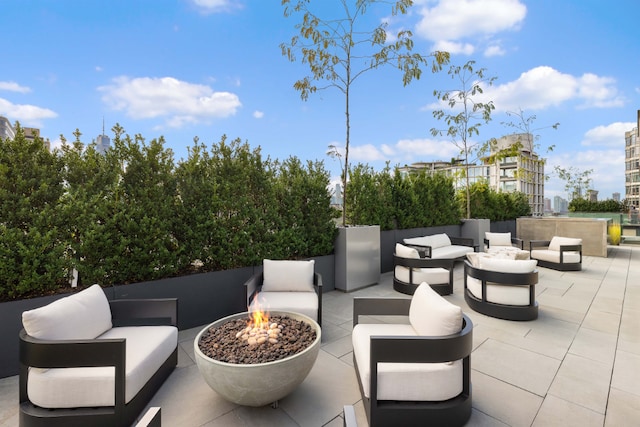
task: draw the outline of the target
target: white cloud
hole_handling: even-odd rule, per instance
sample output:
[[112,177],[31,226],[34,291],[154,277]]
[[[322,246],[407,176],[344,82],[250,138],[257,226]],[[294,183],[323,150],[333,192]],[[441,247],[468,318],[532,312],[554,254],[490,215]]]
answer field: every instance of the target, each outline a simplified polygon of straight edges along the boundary
[[11,121],[19,121],[24,126],[29,126],[42,127],[42,119],[48,119],[58,117],[57,113],[49,109],[27,104],[15,104],[5,99],[0,98],[0,114],[6,117]]
[[616,122],[605,126],[601,125],[593,128],[586,132],[584,138],[581,143],[584,146],[599,146],[624,147],[624,138],[625,132],[630,131],[638,125],[633,122]]
[[526,15],[528,8],[518,0],[441,0],[431,8],[428,3],[420,2],[423,6],[418,10],[421,18],[416,27],[416,35],[432,41],[437,44],[442,41],[458,41],[465,38],[477,40],[503,31],[518,30]]
[[257,119],[260,119],[264,117],[264,112],[257,110],[253,112],[253,117]]
[[228,92],[216,92],[210,86],[188,83],[171,77],[157,78],[131,78],[124,76],[113,79],[112,84],[98,87],[98,91],[103,93],[103,101],[112,109],[125,112],[129,117],[136,119],[164,118],[166,127],[181,127],[187,124],[206,122],[214,118],[224,118],[234,115],[241,106],[241,102],[236,94]]
[[354,146],[350,146],[349,149],[350,159],[357,163],[357,161],[364,162],[382,161],[386,160],[386,157],[378,148],[371,144],[364,144],[366,145]]
[[95,66],[95,71],[97,72],[101,72],[103,71],[103,67],[99,66]]
[[350,147],[350,159],[357,162],[390,161],[392,165],[398,163],[412,163],[418,161],[437,159],[440,160],[449,160],[459,154],[459,150],[451,143],[445,140],[423,139],[402,139],[393,144],[383,144],[379,147],[369,144]]
[[229,12],[234,9],[238,9],[244,6],[237,0],[189,0],[200,12],[204,14],[219,13]]
[[491,45],[485,49],[484,54],[485,57],[504,56],[506,52],[505,51],[501,46],[497,45]]
[[11,81],[0,81],[0,90],[13,92],[24,93],[28,93],[32,90],[28,87],[19,85],[18,83]]
[[591,74],[586,74],[578,76],[562,73],[548,66],[540,66],[522,73],[516,80],[503,84],[484,88],[484,95],[478,98],[485,101],[492,100],[497,111],[528,110],[537,110],[558,105],[573,100],[579,101],[578,108],[599,108],[616,107],[624,105],[624,100],[615,86],[615,80],[608,77],[602,77]]
[[436,42],[433,47],[434,51],[444,51],[448,52],[453,55],[460,54],[471,55],[475,50],[474,46],[469,43],[462,43],[443,40]]
[[599,191],[598,200],[604,200],[612,197],[613,192],[624,192],[624,151],[621,147],[620,149],[600,150],[587,150],[562,154],[557,156],[549,157],[545,169],[546,174],[551,177],[549,183],[545,185],[545,196],[550,197],[546,194],[558,194],[565,198],[568,197],[564,189],[565,181],[560,180],[554,172],[555,165],[566,169],[570,166],[581,172],[590,170],[594,171],[590,174],[591,182],[590,188]]

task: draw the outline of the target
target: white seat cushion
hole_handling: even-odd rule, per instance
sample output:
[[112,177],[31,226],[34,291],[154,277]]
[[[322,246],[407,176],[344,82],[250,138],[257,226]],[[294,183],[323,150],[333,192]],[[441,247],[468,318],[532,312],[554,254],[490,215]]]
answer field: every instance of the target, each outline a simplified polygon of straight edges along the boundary
[[[541,249],[535,249],[531,251],[531,258],[556,263],[560,263],[560,252],[555,250]],[[580,253],[571,251],[563,252],[563,263],[580,263]]]
[[305,315],[317,321],[318,307],[318,295],[313,291],[309,292],[259,292],[249,306],[249,312],[262,310],[267,312],[272,311],[286,311],[298,313]]
[[304,261],[282,260],[271,260],[265,259],[263,262],[263,279],[262,290],[267,292],[286,291],[298,292],[301,291],[314,291],[313,283],[314,275],[314,260]]
[[[492,282],[487,282],[487,301],[498,304],[521,306],[529,306],[529,286],[521,285],[505,285],[495,284]],[[480,280],[467,276],[467,287],[472,294],[477,298],[481,300],[482,298],[482,285]]]
[[58,340],[94,339],[112,327],[110,306],[104,292],[99,285],[94,285],[82,291],[55,301],[43,307],[23,312],[22,317],[23,326],[28,335],[39,339]]
[[449,270],[439,267],[435,268],[413,268],[413,272],[412,281],[410,281],[410,268],[403,266],[395,266],[395,278],[400,281],[416,285],[425,282],[429,284],[442,284],[449,283]]
[[[114,406],[115,367],[84,367],[82,368],[60,368],[50,369],[30,368],[27,388],[30,401],[34,404],[46,408],[62,408]],[[126,383],[125,402],[130,402],[162,364],[177,347],[178,330],[175,326],[140,326],[136,327],[114,327],[97,338],[100,339],[126,338]]]
[[[379,400],[436,401],[442,401],[450,399],[460,394],[463,390],[463,376],[462,361],[458,360],[451,363],[382,363],[378,364],[378,387],[377,394]],[[359,324],[354,327],[352,335],[353,350],[362,384],[364,395],[370,398],[370,337],[378,335],[415,336],[416,332],[411,325],[401,324]]]

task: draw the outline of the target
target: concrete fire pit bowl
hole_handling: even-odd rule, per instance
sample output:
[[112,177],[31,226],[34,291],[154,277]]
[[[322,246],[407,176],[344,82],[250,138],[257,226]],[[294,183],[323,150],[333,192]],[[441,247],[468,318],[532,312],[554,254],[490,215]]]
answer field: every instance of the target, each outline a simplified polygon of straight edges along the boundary
[[269,314],[275,316],[287,316],[295,320],[302,321],[310,325],[316,332],[316,339],[304,350],[294,355],[273,362],[250,364],[237,364],[222,362],[206,356],[199,348],[200,337],[211,327],[218,327],[229,321],[240,319],[248,319],[248,312],[235,314],[218,320],[210,324],[201,330],[194,341],[194,347],[196,362],[200,372],[209,386],[227,400],[240,405],[257,407],[275,403],[290,393],[302,383],[312,368],[319,352],[321,340],[321,330],[319,325],[312,319],[304,315],[290,312],[282,312],[274,311]]

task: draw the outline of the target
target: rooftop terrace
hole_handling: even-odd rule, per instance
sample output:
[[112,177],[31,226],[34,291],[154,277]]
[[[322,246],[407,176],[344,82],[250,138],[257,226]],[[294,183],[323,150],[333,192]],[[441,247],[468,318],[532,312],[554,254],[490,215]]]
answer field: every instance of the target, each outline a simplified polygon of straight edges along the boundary
[[[536,293],[540,309],[537,321],[515,322],[486,317],[469,309],[463,298],[463,265],[456,265],[454,293],[446,298],[461,307],[474,323],[474,349],[471,360],[473,396],[473,412],[467,426],[612,426],[639,425],[640,415],[640,246],[609,246],[608,258],[584,257],[582,272],[561,272],[540,268]],[[339,291],[324,293],[322,348],[312,371],[298,389],[280,401],[278,407],[247,408],[227,402],[210,389],[200,375],[193,356],[193,341],[201,327],[180,332],[179,359],[177,367],[153,399],[150,405],[162,407],[162,424],[168,426],[238,427],[243,426],[343,426],[342,411],[344,405],[354,405],[359,427],[368,426],[353,367],[351,340],[353,298],[361,296],[408,297],[392,290],[392,273],[384,273],[377,285],[346,294]],[[18,426],[18,376],[0,379],[0,426]]]

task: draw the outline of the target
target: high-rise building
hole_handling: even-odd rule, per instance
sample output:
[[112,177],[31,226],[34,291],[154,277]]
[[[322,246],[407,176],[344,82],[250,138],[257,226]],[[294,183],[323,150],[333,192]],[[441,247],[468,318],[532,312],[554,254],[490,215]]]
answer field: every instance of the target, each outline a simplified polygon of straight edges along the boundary
[[[514,134],[500,138],[492,148],[490,156],[483,159],[480,165],[472,164],[467,167],[460,161],[446,162],[442,161],[430,162],[421,162],[400,168],[400,172],[407,173],[412,171],[423,170],[430,172],[444,172],[454,177],[454,185],[457,190],[465,187],[466,183],[465,173],[468,172],[470,185],[484,179],[495,191],[510,192],[518,191],[527,195],[533,216],[542,216],[544,212],[544,162],[533,150],[533,134]],[[497,154],[515,146],[517,150],[507,156]]]
[[0,138],[3,139],[11,139],[15,138],[15,132],[10,122],[6,117],[2,116],[0,116]]
[[[505,156],[496,156],[491,169],[490,185],[498,191],[511,192],[518,191],[527,195],[533,216],[542,216],[544,212],[544,162],[534,151],[534,136],[529,133],[521,133],[501,137],[492,148],[492,155],[504,150],[517,146],[518,150],[511,155]],[[488,160],[484,160],[487,165]]]
[[619,192],[616,192],[612,193],[612,199],[617,202],[620,202],[621,198],[621,194]]
[[99,153],[104,154],[110,147],[110,138],[103,134],[102,135],[98,135],[96,139],[96,151]]
[[102,134],[98,135],[96,138],[96,151],[101,154],[104,154],[110,147],[110,138],[105,134],[104,125],[104,118],[103,121]]
[[635,128],[629,131],[625,132],[625,198],[629,206],[633,206],[636,209],[640,208],[640,135],[639,131],[640,127],[640,110],[637,111],[637,124]]

